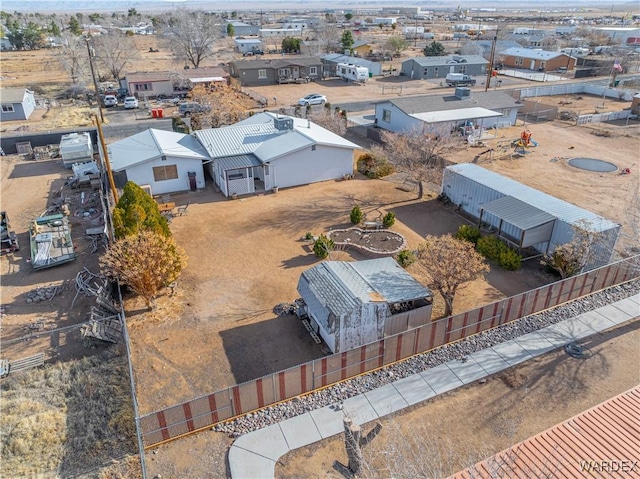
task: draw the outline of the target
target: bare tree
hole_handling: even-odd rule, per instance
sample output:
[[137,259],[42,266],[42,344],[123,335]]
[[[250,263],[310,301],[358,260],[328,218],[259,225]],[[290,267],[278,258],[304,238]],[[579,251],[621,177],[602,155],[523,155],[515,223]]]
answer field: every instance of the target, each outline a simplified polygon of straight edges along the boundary
[[97,60],[111,75],[116,81],[120,78],[123,70],[135,59],[140,56],[131,37],[117,32],[106,35],[102,35],[94,39],[94,46]]
[[309,56],[321,56],[327,53],[338,51],[340,50],[340,45],[339,41],[340,35],[336,26],[325,22],[322,22],[313,27],[312,34],[310,40],[302,46],[302,53]]
[[571,226],[573,229],[573,236],[571,241],[559,246],[550,254],[544,256],[543,262],[548,266],[560,274],[562,279],[581,273],[585,266],[592,262],[595,258],[598,252],[598,247],[605,237],[602,233],[595,230],[592,224],[583,221]]
[[64,39],[63,45],[58,54],[58,58],[63,68],[67,73],[71,79],[73,84],[83,83],[83,80],[87,77],[89,70],[89,62],[87,46],[84,38],[67,34]]
[[437,184],[441,182],[442,172],[447,163],[444,155],[464,147],[463,137],[452,136],[448,130],[434,129],[427,132],[422,129],[416,128],[404,133],[382,132],[382,138],[386,154],[389,160],[399,172],[403,172],[418,183],[419,193],[419,198],[423,198],[425,181]]
[[[210,107],[209,111],[200,113],[193,114],[191,119],[193,129],[211,128],[215,128],[235,123],[247,117],[248,111],[256,106],[255,101],[243,93],[232,88],[224,83],[219,83],[209,88],[199,85],[193,88],[189,95],[191,99],[201,104]],[[194,127],[197,124],[199,128]]]
[[213,45],[221,36],[221,31],[215,23],[214,17],[201,11],[180,11],[166,19],[165,33],[168,46],[179,61],[184,61],[185,65],[190,64],[194,68],[198,68],[203,60],[213,56]]
[[477,43],[479,42],[471,41],[466,41],[462,46],[460,50],[460,55],[477,55],[482,56],[486,53],[482,46]]
[[425,237],[425,241],[418,246],[416,264],[430,277],[429,286],[439,292],[445,301],[445,317],[452,314],[455,295],[459,286],[464,283],[475,280],[488,272],[489,267],[482,255],[476,251],[473,243],[465,240],[460,240],[448,234],[440,237],[429,235]]
[[312,109],[307,116],[309,120],[326,129],[341,136],[345,136],[347,129],[347,120],[339,111],[328,108],[320,108],[318,109]]

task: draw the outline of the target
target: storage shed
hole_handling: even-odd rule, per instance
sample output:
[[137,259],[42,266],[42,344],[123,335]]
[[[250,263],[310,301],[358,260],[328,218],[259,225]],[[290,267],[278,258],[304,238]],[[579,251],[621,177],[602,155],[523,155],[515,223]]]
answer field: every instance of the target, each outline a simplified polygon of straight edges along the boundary
[[388,333],[388,322],[396,322],[397,317],[404,318],[406,326],[413,326],[407,323],[407,317],[413,313],[420,318],[420,324],[426,324],[431,318],[432,293],[409,274],[393,259],[388,257],[355,262],[326,261],[303,272],[298,282],[298,291],[305,302],[311,326],[324,340],[333,353],[347,351],[381,339]]
[[611,260],[621,226],[594,213],[473,164],[459,164],[446,167],[443,177],[442,193],[465,212],[486,226],[492,227],[499,236],[521,248],[532,247],[540,253],[552,253],[555,248],[572,240],[575,226],[587,227],[599,236],[598,241],[592,245],[595,253],[593,259],[584,269],[589,270],[608,264]]

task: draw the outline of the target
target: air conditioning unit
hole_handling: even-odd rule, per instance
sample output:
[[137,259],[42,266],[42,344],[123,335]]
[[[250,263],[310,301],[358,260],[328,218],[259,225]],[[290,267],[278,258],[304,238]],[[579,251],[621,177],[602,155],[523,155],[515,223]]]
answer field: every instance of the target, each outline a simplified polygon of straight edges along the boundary
[[274,125],[276,129],[280,131],[293,130],[293,119],[289,118],[275,118],[274,121]]

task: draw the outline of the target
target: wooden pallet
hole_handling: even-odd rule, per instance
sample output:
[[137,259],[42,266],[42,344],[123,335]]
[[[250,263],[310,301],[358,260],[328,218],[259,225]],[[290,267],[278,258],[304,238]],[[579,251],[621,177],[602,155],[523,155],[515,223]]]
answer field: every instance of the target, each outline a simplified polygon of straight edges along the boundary
[[307,319],[302,319],[301,321],[304,326],[308,331],[316,343],[316,344],[320,344],[322,341],[321,339],[313,329]]
[[44,353],[42,352],[32,356],[13,361],[9,361],[9,373],[15,373],[36,367],[42,366],[44,363]]

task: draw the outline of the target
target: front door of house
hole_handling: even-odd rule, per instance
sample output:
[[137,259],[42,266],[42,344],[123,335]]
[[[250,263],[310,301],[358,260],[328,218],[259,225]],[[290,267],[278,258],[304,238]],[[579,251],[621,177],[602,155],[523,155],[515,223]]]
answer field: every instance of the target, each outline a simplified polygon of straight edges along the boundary
[[294,66],[293,69],[293,78],[299,78],[300,75],[299,68],[298,66]]

